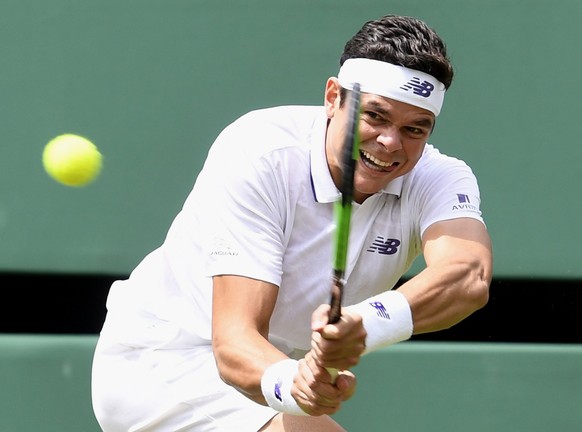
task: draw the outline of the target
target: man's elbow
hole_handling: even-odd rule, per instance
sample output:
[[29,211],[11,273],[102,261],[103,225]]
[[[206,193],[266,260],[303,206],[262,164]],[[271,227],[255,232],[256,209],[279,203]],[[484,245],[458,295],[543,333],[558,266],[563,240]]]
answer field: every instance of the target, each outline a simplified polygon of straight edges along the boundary
[[469,302],[473,307],[473,311],[476,311],[486,306],[489,300],[490,287],[492,279],[491,265],[487,262],[483,262],[483,260],[475,260],[472,264],[470,273],[473,275],[472,280],[467,290]]
[[481,309],[486,306],[489,300],[489,289],[490,283],[483,281],[477,282],[472,290],[472,302],[474,306],[474,311]]

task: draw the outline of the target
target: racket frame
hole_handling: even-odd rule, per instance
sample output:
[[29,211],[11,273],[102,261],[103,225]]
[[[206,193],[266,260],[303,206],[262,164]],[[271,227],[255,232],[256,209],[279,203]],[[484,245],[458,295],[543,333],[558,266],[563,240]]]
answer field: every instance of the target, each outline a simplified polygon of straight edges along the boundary
[[361,93],[359,84],[355,83],[352,90],[350,90],[347,102],[348,116],[348,123],[342,151],[342,180],[340,188],[341,198],[334,205],[334,215],[336,222],[336,229],[334,238],[332,283],[330,305],[329,323],[333,324],[338,322],[341,317],[341,308],[344,288],[346,283],[345,277],[352,209],[354,177],[356,162],[359,157],[359,126]]

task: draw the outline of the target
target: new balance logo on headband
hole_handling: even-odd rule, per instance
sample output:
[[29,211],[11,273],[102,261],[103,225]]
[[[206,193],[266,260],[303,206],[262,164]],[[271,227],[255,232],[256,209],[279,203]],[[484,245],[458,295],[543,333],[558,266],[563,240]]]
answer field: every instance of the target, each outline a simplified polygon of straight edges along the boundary
[[421,82],[418,77],[414,77],[401,87],[402,90],[408,91],[412,89],[414,94],[427,98],[429,97],[434,89],[434,85],[426,80]]
[[432,75],[416,70],[382,61],[365,58],[350,58],[343,63],[338,74],[338,79],[341,86],[349,90],[353,89],[356,83],[360,84],[362,92],[374,94],[402,102],[425,109],[438,116],[443,104],[446,87]]

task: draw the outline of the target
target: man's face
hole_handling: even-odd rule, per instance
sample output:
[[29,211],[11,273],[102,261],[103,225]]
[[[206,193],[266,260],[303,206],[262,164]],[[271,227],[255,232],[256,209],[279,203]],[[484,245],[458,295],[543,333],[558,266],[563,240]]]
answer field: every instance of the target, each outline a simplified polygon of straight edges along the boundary
[[[360,110],[361,114],[359,126],[360,156],[357,162],[354,180],[354,199],[359,202],[382,189],[392,180],[411,171],[420,158],[434,125],[435,117],[430,111],[408,104],[373,94],[362,93]],[[330,120],[326,138],[326,152],[329,168],[335,183],[339,186],[341,179],[341,153],[347,120],[347,103],[339,108],[339,83],[331,77],[326,90],[326,110]]]

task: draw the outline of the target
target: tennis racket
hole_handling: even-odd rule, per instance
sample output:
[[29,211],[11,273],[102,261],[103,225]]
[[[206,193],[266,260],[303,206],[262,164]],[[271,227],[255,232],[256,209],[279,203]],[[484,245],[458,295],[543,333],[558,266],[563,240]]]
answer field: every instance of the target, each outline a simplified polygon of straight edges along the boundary
[[[336,323],[341,319],[341,311],[343,292],[345,284],[345,273],[349,239],[353,194],[353,188],[355,165],[359,155],[359,138],[358,128],[360,112],[360,85],[356,83],[350,93],[347,101],[348,121],[342,156],[342,179],[340,188],[341,199],[335,203],[334,212],[336,223],[336,229],[334,238],[332,284],[331,292],[329,321],[330,325]],[[328,370],[335,381],[338,371],[330,368]]]

